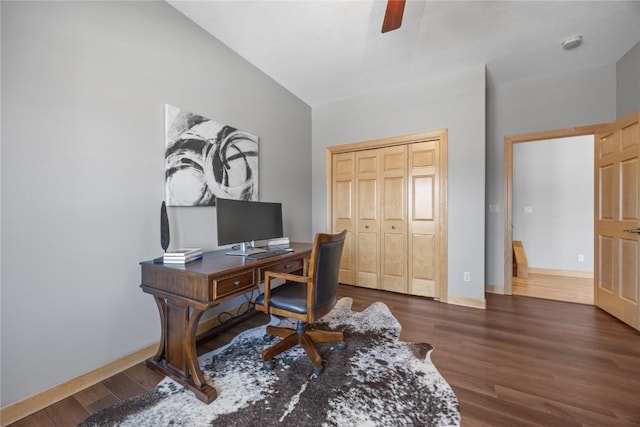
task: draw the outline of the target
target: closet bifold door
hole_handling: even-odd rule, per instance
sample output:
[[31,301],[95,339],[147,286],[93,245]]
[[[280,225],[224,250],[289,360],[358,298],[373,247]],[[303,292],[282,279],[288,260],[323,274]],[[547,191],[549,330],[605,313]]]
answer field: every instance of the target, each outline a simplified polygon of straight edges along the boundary
[[407,145],[399,145],[382,149],[380,155],[380,194],[381,240],[380,287],[385,290],[402,293],[408,293],[407,254],[407,233],[408,229],[407,212]]
[[348,231],[342,258],[340,277],[341,283],[407,294],[438,298],[447,303],[447,218],[446,214],[447,138],[446,130],[327,147],[328,222],[326,226],[334,232]]
[[380,256],[380,193],[379,189],[380,183],[379,174],[382,149],[372,149],[355,152],[355,174],[356,186],[355,203],[356,209],[355,234],[356,272],[355,277],[357,285],[370,288],[379,288]]
[[332,200],[331,204],[332,216],[332,220],[331,229],[334,234],[346,229],[348,233],[345,239],[341,261],[339,277],[340,283],[356,285],[355,274],[355,207],[354,203],[355,197],[355,182],[354,178],[355,164],[355,152],[332,154]]
[[408,252],[409,294],[431,297],[440,297],[439,292],[440,263],[438,261],[441,256],[440,228],[441,224],[439,210],[441,197],[440,193],[439,148],[439,140],[409,144],[409,214],[408,231],[409,239]]

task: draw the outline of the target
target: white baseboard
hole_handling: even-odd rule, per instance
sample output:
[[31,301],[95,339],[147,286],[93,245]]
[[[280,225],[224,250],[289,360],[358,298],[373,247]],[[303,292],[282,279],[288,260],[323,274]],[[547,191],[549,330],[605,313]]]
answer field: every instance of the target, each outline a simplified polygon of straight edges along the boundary
[[486,299],[478,299],[469,297],[461,296],[453,296],[449,295],[446,302],[449,304],[464,306],[469,307],[482,309],[486,309]]
[[496,285],[486,285],[485,288],[485,292],[504,295],[504,286]]

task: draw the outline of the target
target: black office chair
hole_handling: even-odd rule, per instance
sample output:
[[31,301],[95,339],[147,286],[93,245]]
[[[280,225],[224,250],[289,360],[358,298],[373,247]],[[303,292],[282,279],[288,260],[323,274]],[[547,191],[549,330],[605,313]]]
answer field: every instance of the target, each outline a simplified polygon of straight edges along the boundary
[[[297,320],[296,329],[267,326],[265,340],[277,336],[282,338],[282,340],[261,352],[265,369],[273,369],[273,357],[298,344],[302,346],[314,366],[313,373],[319,375],[323,370],[322,360],[313,343],[337,342],[337,348],[346,349],[342,332],[311,330],[308,325],[330,312],[337,302],[339,269],[346,231],[336,234],[317,233],[309,260],[305,260],[302,276],[293,274],[269,271],[265,272],[264,293],[257,298],[255,304],[256,309],[265,313],[288,317]],[[284,279],[286,283],[272,289],[271,282],[275,278]]]

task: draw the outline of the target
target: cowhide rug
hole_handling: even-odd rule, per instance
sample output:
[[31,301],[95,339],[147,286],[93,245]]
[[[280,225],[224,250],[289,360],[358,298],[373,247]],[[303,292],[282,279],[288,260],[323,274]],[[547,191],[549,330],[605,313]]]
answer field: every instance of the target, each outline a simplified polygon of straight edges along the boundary
[[343,330],[348,348],[344,350],[337,350],[334,344],[321,344],[316,347],[326,362],[324,372],[318,377],[311,376],[312,367],[303,350],[297,347],[277,356],[274,371],[266,371],[262,369],[261,350],[270,344],[263,342],[264,326],[249,330],[237,336],[229,345],[200,357],[200,362],[208,382],[216,387],[219,397],[209,405],[203,403],[171,379],[165,378],[154,390],[96,413],[82,423],[82,427],[97,426],[342,426],[458,426],[460,422],[457,397],[429,359],[433,348],[428,344],[401,342],[399,338],[401,327],[384,303],[376,302],[362,312],[351,311],[351,298],[342,298],[331,312],[314,326],[319,329]]

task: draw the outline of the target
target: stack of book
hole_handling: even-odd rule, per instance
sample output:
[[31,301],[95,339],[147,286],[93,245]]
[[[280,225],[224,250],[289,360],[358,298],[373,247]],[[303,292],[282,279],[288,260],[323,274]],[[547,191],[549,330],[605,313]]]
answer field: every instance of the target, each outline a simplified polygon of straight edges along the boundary
[[203,254],[202,249],[198,248],[183,248],[170,251],[164,253],[163,259],[163,263],[183,264],[200,259],[201,259]]

